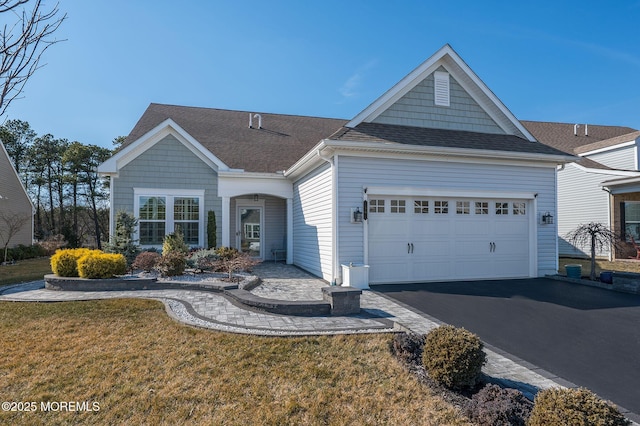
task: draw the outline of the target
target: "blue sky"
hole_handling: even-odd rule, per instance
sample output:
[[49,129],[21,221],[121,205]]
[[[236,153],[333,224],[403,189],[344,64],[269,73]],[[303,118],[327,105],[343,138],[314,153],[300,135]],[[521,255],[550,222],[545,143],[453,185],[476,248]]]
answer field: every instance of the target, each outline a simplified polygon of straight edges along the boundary
[[629,126],[640,130],[640,0],[607,2],[589,0],[569,1],[369,1],[262,1],[60,0],[60,9],[69,15],[57,36],[68,40],[51,47],[44,59],[45,65],[27,84],[22,98],[13,102],[5,118],[27,120],[38,134],[51,133],[56,137],[109,147],[116,136],[127,135],[150,102],[274,113],[296,114],[350,119],[448,42],[518,119]]

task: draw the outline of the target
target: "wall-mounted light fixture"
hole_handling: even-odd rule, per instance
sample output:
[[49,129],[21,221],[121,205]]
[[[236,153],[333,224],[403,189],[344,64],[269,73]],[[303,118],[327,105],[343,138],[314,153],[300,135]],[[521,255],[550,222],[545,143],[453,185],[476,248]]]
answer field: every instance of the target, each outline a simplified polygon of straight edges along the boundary
[[549,213],[551,212],[547,212],[541,216],[541,223],[546,225],[555,223],[554,222],[554,217]]
[[360,210],[358,206],[357,208],[353,209],[352,207],[351,212],[351,223],[362,223],[363,218],[363,214]]
[[253,200],[254,202],[258,202],[259,200],[259,196],[258,194],[254,194]]

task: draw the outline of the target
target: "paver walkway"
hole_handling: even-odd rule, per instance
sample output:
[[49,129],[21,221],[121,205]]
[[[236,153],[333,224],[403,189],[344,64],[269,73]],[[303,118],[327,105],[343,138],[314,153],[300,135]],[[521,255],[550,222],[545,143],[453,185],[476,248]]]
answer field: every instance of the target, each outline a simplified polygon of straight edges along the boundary
[[[265,313],[238,306],[221,294],[190,290],[157,290],[84,292],[58,291],[44,289],[44,281],[38,281],[0,289],[0,301],[37,302],[47,302],[93,300],[111,298],[140,298],[155,299],[164,302],[168,314],[175,319],[189,325],[230,332],[272,336],[289,336],[358,333],[374,333],[407,330],[422,334],[426,333],[441,323],[410,308],[370,290],[363,290],[361,297],[362,314],[354,316],[299,317]],[[293,266],[265,262],[254,269],[254,273],[262,278],[262,284],[251,291],[263,297],[288,300],[322,300],[321,288],[327,286],[327,283]],[[542,371],[510,359],[491,348],[485,348],[489,359],[483,370],[486,374],[498,380],[508,382],[530,396],[539,388],[558,386],[562,381]]]

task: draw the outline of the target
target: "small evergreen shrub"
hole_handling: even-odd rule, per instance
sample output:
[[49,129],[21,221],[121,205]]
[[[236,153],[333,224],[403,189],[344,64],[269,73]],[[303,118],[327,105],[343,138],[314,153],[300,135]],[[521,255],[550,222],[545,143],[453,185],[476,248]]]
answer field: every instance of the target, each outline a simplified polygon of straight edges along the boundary
[[140,251],[140,250],[133,237],[138,221],[132,214],[123,210],[119,210],[116,215],[116,224],[115,235],[111,235],[110,242],[105,245],[105,251],[109,253],[118,253],[124,255],[128,265],[131,265]]
[[494,384],[489,384],[473,395],[465,410],[465,414],[471,419],[473,423],[482,426],[525,426],[532,409],[533,404],[519,391],[515,389],[504,389]]
[[409,363],[418,363],[421,358],[424,346],[424,336],[413,333],[399,333],[394,335],[390,342],[390,349],[393,354],[403,361]]
[[448,325],[444,325],[433,330],[427,334],[423,352],[423,363],[430,377],[444,386],[453,390],[461,390],[467,388],[472,388],[479,383],[481,376],[481,369],[486,361],[486,355],[483,350],[483,343],[476,335],[464,329]]
[[157,270],[164,276],[175,276],[183,274],[186,266],[186,261],[184,255],[181,253],[176,251],[172,251],[162,255],[156,267]]
[[20,244],[15,247],[7,249],[7,261],[16,261],[36,258],[45,256],[49,254],[42,246],[37,244],[28,246]]
[[614,405],[601,399],[589,390],[583,388],[571,389],[551,388],[539,392],[535,399],[533,408],[527,426],[548,426],[561,425],[584,426],[598,425],[617,426],[630,425],[630,421],[625,418]]
[[151,272],[156,266],[161,259],[161,255],[156,252],[146,251],[139,254],[135,259],[132,265],[132,268],[142,270],[145,272]]
[[203,249],[195,251],[191,254],[187,261],[188,264],[198,272],[202,272],[215,268],[218,257],[215,250],[211,249]]
[[216,218],[215,211],[211,210],[207,214],[207,235],[208,247],[213,250],[217,244],[217,231]]
[[92,252],[93,250],[82,248],[77,249],[69,249],[57,250],[51,258],[50,262],[52,270],[55,274],[61,277],[77,277],[79,276],[77,263],[80,258]]
[[173,252],[177,252],[184,256],[188,255],[189,251],[189,248],[185,242],[182,232],[176,230],[176,232],[166,235],[164,239],[163,244],[162,252],[163,256]]
[[78,273],[81,278],[93,279],[102,278],[111,278],[115,275],[121,275],[126,273],[127,265],[126,258],[121,254],[109,253],[105,253],[98,251],[92,251],[79,258],[77,262]]

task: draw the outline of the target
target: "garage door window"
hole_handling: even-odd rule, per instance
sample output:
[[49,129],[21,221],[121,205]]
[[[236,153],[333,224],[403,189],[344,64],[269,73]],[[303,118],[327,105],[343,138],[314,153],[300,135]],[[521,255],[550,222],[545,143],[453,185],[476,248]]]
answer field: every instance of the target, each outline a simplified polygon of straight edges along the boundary
[[513,215],[526,215],[526,203],[522,202],[514,202],[513,205]]
[[489,214],[489,203],[487,202],[475,202],[475,214],[478,215],[485,215]]
[[509,213],[509,203],[507,202],[496,202],[495,205],[495,214],[498,215],[508,215]]
[[437,214],[448,214],[448,201],[434,201],[434,213]]
[[429,201],[427,200],[415,200],[414,203],[414,213],[421,214],[428,214],[429,212]]
[[369,212],[372,213],[384,213],[384,201],[386,200],[378,199],[371,199],[369,203]]
[[457,201],[456,204],[456,214],[461,214],[466,215],[470,214],[470,202],[468,201]]
[[404,200],[391,200],[391,205],[390,209],[391,213],[405,213],[406,211],[406,201]]

